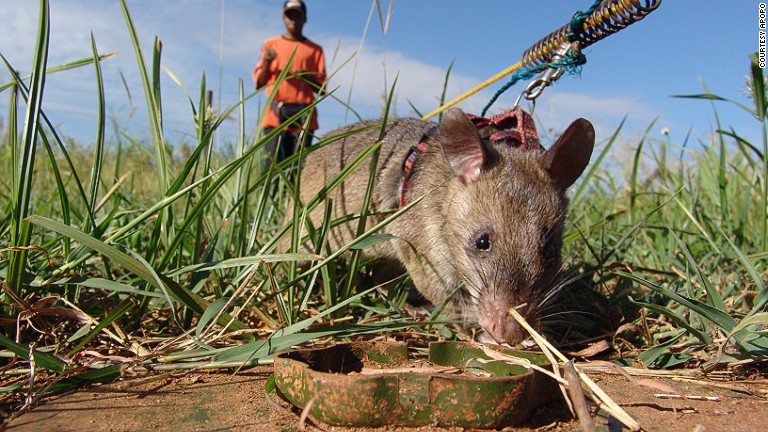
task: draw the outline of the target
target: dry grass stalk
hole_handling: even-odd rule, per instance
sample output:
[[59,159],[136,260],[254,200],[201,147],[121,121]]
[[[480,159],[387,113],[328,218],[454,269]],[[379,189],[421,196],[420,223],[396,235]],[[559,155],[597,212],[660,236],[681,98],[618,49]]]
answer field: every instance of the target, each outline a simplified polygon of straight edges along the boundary
[[[633,431],[641,431],[639,423],[635,420],[615,402],[585,373],[574,366],[575,369],[582,383],[586,386],[590,393],[590,398],[602,409],[625,425],[629,429]],[[555,348],[542,336],[530,326],[522,316],[516,310],[512,309],[508,312],[533,338],[545,354],[551,361],[553,366],[553,370],[559,372],[557,367],[569,362],[567,358]],[[558,381],[561,386],[561,390],[566,393],[563,382]]]
[[670,394],[666,394],[660,393],[662,394],[654,394],[654,398],[655,397],[662,399],[680,399],[699,400],[706,401],[719,402],[722,400],[716,396],[708,396],[686,395]]
[[684,398],[685,396],[668,384],[649,379],[637,379],[627,372],[621,367],[612,363],[604,361],[595,361],[594,363],[602,364],[611,371],[622,376],[626,379],[633,385],[640,387],[644,387],[670,394],[673,394]]

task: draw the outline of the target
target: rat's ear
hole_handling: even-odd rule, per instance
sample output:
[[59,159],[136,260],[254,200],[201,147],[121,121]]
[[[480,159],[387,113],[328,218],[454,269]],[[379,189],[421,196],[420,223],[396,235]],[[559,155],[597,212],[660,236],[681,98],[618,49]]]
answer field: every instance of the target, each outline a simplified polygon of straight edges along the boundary
[[463,183],[467,184],[476,180],[487,160],[487,151],[475,126],[461,109],[455,108],[448,111],[441,120],[439,127],[443,151],[451,167]]
[[547,151],[544,163],[545,168],[559,187],[563,189],[570,187],[583,172],[590,160],[594,145],[595,133],[593,126],[588,120],[582,118],[574,121],[563,133],[552,147]]

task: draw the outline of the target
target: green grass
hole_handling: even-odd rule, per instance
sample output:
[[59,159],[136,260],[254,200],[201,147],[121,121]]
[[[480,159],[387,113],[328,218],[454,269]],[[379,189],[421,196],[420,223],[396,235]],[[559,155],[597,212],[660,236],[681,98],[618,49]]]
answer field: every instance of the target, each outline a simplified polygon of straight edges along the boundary
[[[753,107],[737,104],[758,121],[763,143],[756,145],[733,131],[714,130],[712,142],[703,142],[703,146],[652,139],[645,135],[632,149],[633,156],[620,159],[632,162],[612,169],[604,167],[585,178],[570,210],[574,227],[564,255],[580,256],[586,267],[596,275],[590,283],[616,305],[627,299],[640,309],[641,318],[630,317],[640,326],[635,335],[642,338],[639,359],[646,364],[667,367],[689,362],[703,352],[713,357],[703,365],[707,369],[742,359],[764,359],[768,351],[768,340],[764,334],[768,296],[765,281],[767,251],[765,246],[767,150],[765,117],[766,113],[764,75],[751,58],[750,88]],[[709,93],[681,97],[729,103],[735,103]],[[688,347],[683,350],[670,350],[670,344]],[[719,122],[716,104],[712,104],[714,113]]]
[[[406,298],[403,283],[384,294],[366,284],[368,266],[357,258],[357,250],[382,239],[363,215],[357,215],[359,238],[339,251],[328,251],[324,238],[332,220],[309,230],[315,254],[276,252],[280,237],[289,237],[296,251],[306,213],[321,202],[323,195],[293,208],[292,223],[284,227],[285,200],[297,195],[280,168],[300,163],[302,153],[263,173],[261,148],[270,136],[248,137],[244,103],[250,96],[240,82],[240,102],[217,114],[205,108],[205,77],[197,97],[188,99],[194,110],[196,140],[181,158],[163,136],[160,82],[162,51],[157,43],[149,58],[143,53],[127,7],[121,2],[142,80],[151,134],[147,142],[120,134],[114,143],[105,141],[104,95],[99,64],[112,54],[100,54],[93,40],[93,57],[54,67],[47,66],[48,2],[42,0],[36,53],[29,78],[15,76],[16,65],[5,64],[14,79],[0,88],[12,101],[0,154],[2,169],[13,174],[0,179],[2,249],[0,253],[0,340],[4,382],[0,391],[15,407],[21,394],[33,398],[86,383],[113,380],[128,366],[137,371],[151,369],[227,368],[268,362],[270,355],[308,341],[331,337],[341,339],[408,328],[429,338],[453,337],[450,326],[416,327],[399,312]],[[750,84],[751,106],[739,104],[761,129],[759,144],[735,131],[715,130],[712,143],[696,144],[644,137],[637,142],[623,142],[621,127],[600,142],[589,171],[574,189],[563,257],[572,264],[560,312],[553,314],[550,335],[562,343],[600,337],[613,343],[613,357],[635,357],[644,364],[663,367],[703,365],[708,370],[741,360],[762,361],[768,352],[766,271],[768,234],[766,224],[768,149],[764,76],[752,58]],[[87,148],[62,140],[41,108],[47,73],[64,73],[74,67],[93,67],[99,101],[94,146]],[[211,145],[215,129],[231,114],[240,118],[240,135],[229,151],[216,154]],[[84,354],[86,350],[121,356],[120,365]],[[713,104],[734,103],[707,92],[691,96]],[[378,154],[375,144],[351,166]],[[340,137],[327,137],[305,152],[328,144]],[[328,184],[332,189],[345,177],[345,172]],[[309,266],[297,267],[296,261],[310,261]],[[148,166],[156,175],[143,175]],[[389,113],[389,97],[382,110]]]

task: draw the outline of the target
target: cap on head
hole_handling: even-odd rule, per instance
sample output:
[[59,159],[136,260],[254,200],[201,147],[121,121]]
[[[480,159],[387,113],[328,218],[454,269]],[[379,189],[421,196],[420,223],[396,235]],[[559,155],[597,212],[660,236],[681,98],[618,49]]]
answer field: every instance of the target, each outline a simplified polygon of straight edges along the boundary
[[299,10],[306,18],[306,6],[302,0],[288,0],[284,3],[283,14],[289,10]]

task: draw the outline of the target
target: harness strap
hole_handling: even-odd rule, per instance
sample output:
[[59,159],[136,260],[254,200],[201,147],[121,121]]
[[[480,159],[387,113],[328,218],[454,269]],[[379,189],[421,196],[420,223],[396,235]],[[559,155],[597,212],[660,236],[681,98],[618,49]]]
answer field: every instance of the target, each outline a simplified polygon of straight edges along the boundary
[[489,137],[481,137],[494,144],[502,143],[528,151],[534,151],[536,152],[545,150],[540,143],[533,118],[530,114],[518,106],[513,109],[492,117],[488,118],[467,114],[468,117],[473,123],[478,130],[491,125],[496,131],[492,133]]
[[[488,118],[467,114],[468,118],[480,132],[482,139],[492,144],[505,144],[526,151],[541,152],[545,150],[540,144],[534,121],[531,115],[518,106],[501,114]],[[436,133],[438,127],[433,127],[422,136],[417,146],[412,146],[405,155],[402,165],[401,172],[403,178],[401,191],[400,204],[401,208],[407,204],[406,193],[409,188],[415,162],[421,154],[427,149],[430,138]],[[487,136],[483,136],[485,127],[492,127],[492,132]]]
[[425,133],[420,140],[418,146],[412,146],[407,152],[402,165],[401,171],[403,178],[400,201],[400,206],[403,207],[407,204],[405,197],[406,193],[409,188],[409,184],[413,171],[413,165],[423,151],[424,152],[427,148],[427,141],[429,137],[429,133]]

